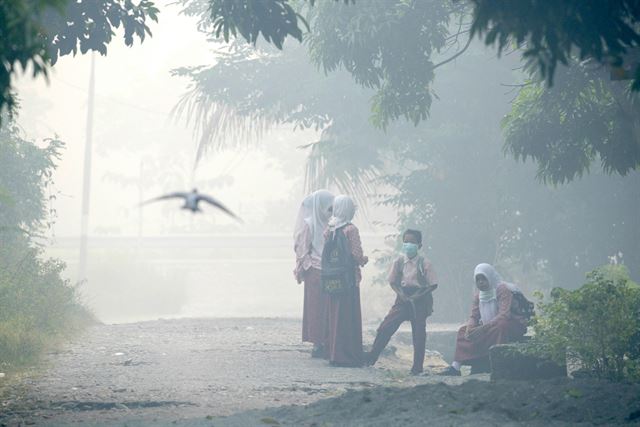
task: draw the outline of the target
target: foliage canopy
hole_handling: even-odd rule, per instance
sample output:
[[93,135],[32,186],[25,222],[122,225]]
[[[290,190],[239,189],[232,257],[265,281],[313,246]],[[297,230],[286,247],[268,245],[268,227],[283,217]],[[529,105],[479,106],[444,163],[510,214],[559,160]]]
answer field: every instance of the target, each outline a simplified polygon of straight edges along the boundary
[[141,0],[136,4],[130,0],[34,0],[14,1],[0,1],[0,110],[6,107],[10,110],[15,101],[12,91],[12,80],[18,71],[26,72],[30,67],[33,77],[47,76],[49,67],[56,62],[59,56],[95,51],[105,55],[107,51],[107,46],[112,40],[116,29],[123,27],[125,44],[131,47],[136,37],[141,41],[151,34],[147,19],[157,21],[158,10],[151,0]]
[[638,93],[628,91],[628,85],[621,82],[613,82],[606,78],[600,68],[594,68],[591,63],[559,68],[556,72],[556,81],[553,88],[549,88],[538,82],[532,81],[521,89],[513,104],[510,112],[502,121],[505,140],[505,150],[516,158],[522,160],[533,159],[538,167],[537,175],[542,181],[556,184],[568,182],[587,173],[594,162],[600,161],[604,172],[610,174],[614,173],[624,176],[640,167],[640,97]]
[[[626,94],[625,84],[610,82],[601,66],[621,65],[628,53],[640,49],[640,6],[632,0],[597,2],[566,0],[554,2],[473,0],[466,2],[419,0],[373,0],[365,2],[324,2],[307,9],[309,32],[305,37],[311,56],[318,67],[327,73],[342,69],[350,73],[357,83],[374,91],[370,103],[371,119],[376,126],[386,129],[392,121],[404,119],[416,124],[428,118],[434,96],[433,87],[435,69],[464,53],[474,37],[481,38],[485,44],[495,46],[500,54],[508,49],[520,52],[531,77],[530,87],[524,88],[505,123],[506,151],[520,159],[533,159],[538,165],[538,177],[547,182],[562,183],[583,175],[594,161],[601,160],[604,172],[624,175],[640,166],[640,137],[638,133],[637,95]],[[237,14],[256,17],[249,6],[232,13],[220,8],[214,9],[210,18],[218,23],[239,21]],[[631,91],[640,90],[640,66],[636,69]],[[264,20],[262,26],[272,26],[270,35],[279,24],[272,20]],[[245,39],[255,43],[258,33],[253,32]],[[224,4],[224,0],[211,0],[211,5]],[[468,40],[461,47],[459,39]]]
[[[575,56],[581,61],[588,59],[607,65],[620,64],[623,60],[624,54],[631,48],[640,48],[640,4],[634,0],[618,0],[596,1],[568,0],[545,2],[534,0],[520,0],[516,2],[505,0],[470,0],[474,5],[474,20],[471,30],[473,34],[484,36],[484,40],[487,45],[497,45],[499,53],[513,43],[523,50],[523,57],[536,63],[543,78],[552,85],[558,64],[568,65]],[[640,90],[640,66],[635,71],[634,90]]]

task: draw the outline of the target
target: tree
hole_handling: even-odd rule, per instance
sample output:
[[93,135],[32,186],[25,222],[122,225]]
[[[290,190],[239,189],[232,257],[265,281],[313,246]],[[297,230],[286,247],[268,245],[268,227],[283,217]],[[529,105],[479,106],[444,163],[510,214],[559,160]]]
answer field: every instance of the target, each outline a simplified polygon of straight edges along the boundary
[[[640,4],[634,0],[618,0],[596,1],[568,0],[548,2],[542,2],[534,0],[521,0],[516,3],[508,0],[471,0],[474,6],[474,21],[471,32],[483,37],[487,45],[497,45],[500,53],[512,43],[523,50],[523,58],[536,62],[542,76],[551,86],[558,64],[568,65],[575,56],[581,61],[588,59],[604,65],[618,65],[623,62],[625,53],[640,46]],[[633,90],[640,90],[640,67],[636,67]]]
[[227,51],[219,51],[216,65],[179,69],[175,73],[192,79],[192,88],[178,104],[175,113],[189,118],[195,127],[199,141],[199,157],[209,150],[242,146],[261,139],[262,134],[275,126],[284,124],[300,129],[312,128],[321,131],[320,139],[304,145],[311,150],[306,179],[311,186],[320,187],[335,183],[345,191],[364,200],[372,188],[373,180],[383,163],[376,151],[387,142],[385,134],[369,124],[366,106],[372,91],[355,86],[347,73],[339,72],[324,76],[315,69],[305,49],[301,45],[281,52],[267,46],[263,49],[234,45]]
[[52,174],[55,168],[55,162],[60,156],[60,152],[63,145],[61,141],[54,139],[47,140],[48,146],[42,149],[20,137],[20,131],[16,124],[11,121],[0,127],[0,181],[0,242],[6,246],[23,235],[39,235],[47,225],[46,220],[51,212],[48,211],[48,196],[45,192],[47,186],[51,181]]
[[[385,129],[392,121],[403,118],[416,123],[427,119],[433,98],[432,89],[436,68],[465,51],[472,37],[482,38],[487,45],[496,45],[500,54],[508,47],[521,53],[525,64],[536,66],[538,76],[549,88],[553,83],[559,64],[569,65],[575,59],[605,66],[618,65],[625,61],[625,55],[640,47],[640,5],[634,0],[590,1],[568,0],[554,2],[473,0],[469,3],[420,0],[371,1],[346,4],[325,2],[309,9],[310,31],[306,37],[313,57],[317,65],[327,73],[341,68],[349,72],[358,83],[376,91],[371,101],[372,122]],[[567,168],[557,175],[560,181],[580,176],[597,156],[606,154],[603,164],[605,171],[623,174],[640,166],[636,154],[640,141],[635,133],[631,139],[618,137],[600,140],[596,145],[585,144],[576,133],[576,139],[570,135],[553,135],[554,144],[545,145],[537,144],[522,150],[510,142],[507,151],[519,157],[532,157],[540,166],[540,177],[544,179],[547,168]],[[221,6],[225,0],[210,0],[212,13],[210,18],[222,26],[240,21],[238,14],[243,15],[246,23],[257,17],[250,6],[232,13]],[[438,62],[434,58],[467,33],[469,38],[463,47],[449,58]],[[603,106],[593,97],[581,101],[582,107],[594,111]],[[634,92],[640,89],[640,66],[637,66],[631,88]],[[577,162],[556,162],[553,166],[544,159],[570,159],[569,153],[576,154]],[[624,103],[619,90],[610,93],[612,102]],[[573,97],[580,97],[588,87],[574,88]],[[614,115],[612,126],[620,129],[628,125],[615,123],[621,118]],[[261,25],[278,26],[278,21],[264,21]],[[255,42],[257,35],[254,31],[247,40]],[[522,115],[522,111],[514,110],[513,115]],[[522,96],[533,94],[531,89]],[[578,153],[576,147],[584,148]]]
[[17,364],[34,361],[48,345],[54,344],[62,337],[67,336],[90,318],[85,308],[80,305],[76,289],[60,276],[66,265],[55,259],[44,259],[39,245],[41,233],[50,225],[55,215],[50,203],[56,195],[49,192],[51,179],[63,142],[53,139],[49,140],[46,147],[40,148],[22,136],[16,124],[5,118],[4,124],[0,129],[0,229],[0,357],[4,363]]
[[137,5],[130,0],[82,0],[78,1],[62,0],[10,0],[0,2],[0,80],[0,111],[6,108],[11,111],[15,98],[12,89],[12,80],[18,71],[26,72],[30,67],[33,77],[42,76],[47,77],[49,68],[62,56],[79,52],[84,53],[90,50],[106,55],[108,44],[113,40],[114,30],[123,27],[125,45],[132,46],[135,36],[141,41],[151,33],[146,19],[157,21],[158,10],[152,1],[140,0]]
[[539,80],[530,80],[519,92],[510,112],[503,120],[505,150],[516,158],[525,161],[530,158],[537,164],[537,175],[542,181],[556,184],[568,182],[587,173],[594,162],[600,161],[603,171],[624,176],[640,167],[640,96],[628,90],[628,84],[609,80],[601,68],[588,62],[567,67],[561,67],[557,70],[554,88],[548,88]]
[[[279,49],[282,49],[285,39],[290,36],[301,42],[303,34],[303,30],[300,24],[308,30],[309,26],[305,19],[296,9],[300,9],[306,0],[291,1],[287,0],[178,0],[183,5],[187,14],[203,15],[200,24],[210,28],[217,38],[223,37],[225,41],[229,42],[231,36],[235,37],[239,35],[249,42],[255,45],[261,34],[267,42],[271,43]],[[308,5],[313,6],[316,0],[308,0]],[[343,0],[346,4],[355,2],[355,0]],[[207,13],[200,13],[206,9]],[[342,0],[334,0],[336,3]]]

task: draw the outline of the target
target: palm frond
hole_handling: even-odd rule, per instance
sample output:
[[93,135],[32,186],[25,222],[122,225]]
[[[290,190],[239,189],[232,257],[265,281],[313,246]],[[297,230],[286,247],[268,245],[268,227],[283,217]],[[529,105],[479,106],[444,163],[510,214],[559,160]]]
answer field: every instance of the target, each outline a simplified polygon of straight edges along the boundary
[[187,125],[192,125],[194,137],[198,142],[196,157],[196,163],[208,152],[225,149],[236,148],[245,148],[259,143],[263,137],[274,125],[280,122],[276,119],[260,112],[241,113],[234,107],[214,100],[201,87],[196,87],[185,94],[172,110],[171,114],[176,119],[184,119]]
[[382,164],[375,149],[370,146],[361,147],[331,139],[322,139],[313,143],[300,148],[309,147],[311,151],[308,157],[305,173],[305,187],[309,192],[319,188],[336,187],[339,191],[352,196],[361,209],[362,214],[366,217],[369,199],[375,192],[375,181],[380,177],[382,170]]

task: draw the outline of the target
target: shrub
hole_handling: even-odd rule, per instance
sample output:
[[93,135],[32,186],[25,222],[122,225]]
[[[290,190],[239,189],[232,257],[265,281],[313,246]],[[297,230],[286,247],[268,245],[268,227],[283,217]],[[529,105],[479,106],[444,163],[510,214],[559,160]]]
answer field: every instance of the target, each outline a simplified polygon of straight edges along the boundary
[[587,281],[581,288],[571,291],[555,287],[551,292],[549,302],[540,301],[534,326],[537,344],[551,355],[557,362],[562,363],[566,360],[577,360],[583,369],[599,377],[616,380],[627,379],[640,380],[640,287],[631,281],[625,267],[618,265],[601,267],[587,274]]
[[47,348],[75,331],[92,317],[79,302],[76,289],[60,276],[66,265],[55,259],[43,259],[37,236],[50,224],[51,216],[46,188],[50,181],[62,143],[52,139],[44,149],[21,137],[18,128],[11,122],[6,122],[0,130],[0,366],[4,369],[31,363]]

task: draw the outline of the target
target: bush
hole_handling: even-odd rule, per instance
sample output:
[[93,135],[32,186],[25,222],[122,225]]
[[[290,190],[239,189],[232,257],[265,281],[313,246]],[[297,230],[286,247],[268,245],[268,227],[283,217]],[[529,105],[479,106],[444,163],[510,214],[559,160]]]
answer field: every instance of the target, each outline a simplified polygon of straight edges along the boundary
[[33,362],[47,347],[76,332],[91,319],[90,315],[78,301],[76,289],[60,277],[64,264],[56,260],[40,260],[40,249],[30,248],[23,242],[22,248],[16,241],[9,248],[0,248],[0,323],[0,359],[5,365],[18,366]]
[[49,346],[75,332],[93,318],[80,303],[76,289],[60,276],[66,265],[55,259],[43,259],[37,236],[50,225],[51,217],[46,189],[49,185],[62,142],[50,140],[47,147],[41,148],[21,137],[18,128],[9,121],[0,130],[0,366],[4,369],[31,363]]
[[640,380],[640,287],[630,280],[628,272],[623,265],[601,267],[587,274],[587,283],[580,288],[572,291],[556,288],[551,291],[549,302],[540,301],[534,327],[536,335],[535,340],[538,345],[550,354],[557,362],[562,363],[566,360],[577,360],[584,370],[598,377],[616,380],[629,379]]

